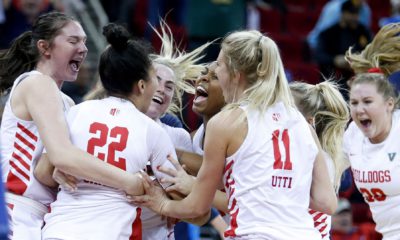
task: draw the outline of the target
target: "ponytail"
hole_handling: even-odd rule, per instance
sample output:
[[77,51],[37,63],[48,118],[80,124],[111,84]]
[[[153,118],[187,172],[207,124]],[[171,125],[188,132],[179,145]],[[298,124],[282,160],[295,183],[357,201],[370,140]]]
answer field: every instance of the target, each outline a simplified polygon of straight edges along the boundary
[[33,70],[38,60],[39,55],[35,46],[33,46],[32,34],[31,30],[21,34],[21,35],[13,41],[10,48],[0,52],[0,93],[3,93],[12,86],[15,79],[21,74],[25,72]]

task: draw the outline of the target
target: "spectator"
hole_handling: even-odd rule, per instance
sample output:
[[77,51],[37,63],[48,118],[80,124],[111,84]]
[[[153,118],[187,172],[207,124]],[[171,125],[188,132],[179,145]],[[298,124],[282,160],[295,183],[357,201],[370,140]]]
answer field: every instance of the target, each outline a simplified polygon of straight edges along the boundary
[[376,240],[381,239],[381,236],[375,232],[374,228],[374,224],[370,223],[363,223],[358,226],[354,225],[353,223],[352,208],[350,203],[346,198],[341,198],[338,202],[338,207],[335,213],[332,217],[332,226],[331,239],[334,240]]
[[[320,33],[331,26],[340,21],[341,11],[341,5],[347,0],[331,0],[323,7],[322,11],[318,20],[313,30],[308,34],[307,41],[311,50],[315,50],[317,46],[318,37]],[[352,1],[355,5],[360,6],[359,19],[360,23],[364,25],[365,27],[370,28],[371,24],[371,11],[367,3],[363,0],[354,0]]]
[[[246,6],[247,2],[244,0],[215,0],[211,1],[197,0],[189,1],[188,8],[187,28],[189,40],[189,48],[193,49],[207,42],[213,41],[214,39],[222,37],[229,32],[240,29],[244,29],[246,26]],[[207,50],[207,54],[203,61],[208,62],[214,61],[216,60],[220,49],[218,44],[212,44]]]
[[395,23],[400,22],[400,0],[392,0],[390,1],[391,5],[391,9],[392,15],[388,17],[381,18],[379,21],[379,27],[381,27],[381,28],[386,25],[391,23]]
[[30,29],[32,25],[34,20],[40,15],[46,12],[52,11],[56,9],[50,1],[42,0],[13,0],[4,5],[5,13],[5,22],[0,25],[0,32],[1,36],[0,41],[0,49],[9,48],[11,41],[24,32]]
[[[338,82],[341,88],[347,89],[346,80],[353,75],[350,66],[345,59],[344,54],[351,45],[355,51],[361,51],[371,40],[371,35],[369,30],[358,21],[360,8],[356,5],[354,5],[352,1],[348,0],[342,4],[340,21],[322,32],[321,33],[318,39],[318,45],[315,54],[315,58],[318,64],[321,72],[325,76],[337,75],[335,77],[339,79]],[[342,90],[342,94],[346,97],[347,96],[346,92]]]

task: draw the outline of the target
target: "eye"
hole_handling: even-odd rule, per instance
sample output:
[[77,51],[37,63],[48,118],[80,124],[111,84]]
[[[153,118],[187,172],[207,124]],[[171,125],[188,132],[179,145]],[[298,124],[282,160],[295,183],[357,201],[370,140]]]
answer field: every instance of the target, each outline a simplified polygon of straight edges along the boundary
[[357,105],[359,103],[356,101],[350,101],[350,105],[353,106]]

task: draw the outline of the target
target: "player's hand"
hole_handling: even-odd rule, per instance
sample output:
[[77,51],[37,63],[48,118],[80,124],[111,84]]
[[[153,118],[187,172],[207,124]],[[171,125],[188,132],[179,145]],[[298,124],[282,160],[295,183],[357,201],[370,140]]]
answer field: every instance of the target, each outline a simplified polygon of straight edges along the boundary
[[65,173],[55,168],[52,176],[54,180],[55,181],[63,188],[68,191],[72,192],[76,190],[77,188],[78,179],[71,175]]
[[170,176],[171,177],[166,177],[161,179],[160,182],[163,184],[171,185],[165,189],[168,192],[176,191],[184,195],[188,195],[190,193],[195,180],[195,177],[194,177],[190,175],[184,170],[184,166],[181,166],[180,163],[169,155],[168,160],[172,163],[175,168],[175,169],[160,166],[158,169],[161,172],[166,174]]
[[164,190],[158,183],[154,183],[146,173],[142,172],[140,174],[142,177],[143,185],[145,193],[144,195],[137,196],[127,195],[128,201],[136,205],[146,207],[161,215],[163,215],[163,209],[169,200],[169,199]]

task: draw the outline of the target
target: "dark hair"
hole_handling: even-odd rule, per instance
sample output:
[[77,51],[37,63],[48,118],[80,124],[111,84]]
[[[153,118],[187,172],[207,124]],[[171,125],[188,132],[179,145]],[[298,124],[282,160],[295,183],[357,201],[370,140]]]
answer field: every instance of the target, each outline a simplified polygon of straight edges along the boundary
[[360,7],[355,5],[351,0],[348,0],[344,2],[343,3],[341,7],[341,10],[342,14],[343,12],[347,12],[355,14],[358,14],[360,10]]
[[101,55],[99,65],[99,72],[101,81],[105,89],[109,95],[121,94],[125,96],[131,92],[133,84],[141,79],[147,81],[149,78],[149,70],[152,65],[152,63],[149,57],[150,49],[149,45],[143,42],[130,39],[130,33],[122,26],[114,23],[110,23],[103,28],[103,34],[110,45]]
[[37,18],[32,27],[32,31],[24,32],[13,41],[10,48],[0,52],[0,94],[11,87],[15,79],[22,73],[33,70],[41,57],[36,45],[38,40],[46,40],[51,44],[54,39],[59,33],[62,28],[70,22],[75,20],[71,17],[59,12],[51,12],[42,15]]

